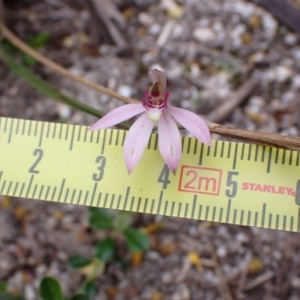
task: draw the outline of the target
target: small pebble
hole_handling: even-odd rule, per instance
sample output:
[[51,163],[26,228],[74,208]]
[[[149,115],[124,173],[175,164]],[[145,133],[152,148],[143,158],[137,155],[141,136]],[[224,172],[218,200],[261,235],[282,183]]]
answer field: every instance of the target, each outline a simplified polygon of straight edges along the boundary
[[36,268],[36,272],[38,276],[40,276],[44,275],[47,269],[46,265],[42,264],[40,265]]
[[64,104],[60,103],[59,102],[56,106],[56,111],[59,117],[62,118],[67,119],[69,118],[71,114],[71,110],[70,107]]
[[193,34],[194,38],[198,41],[203,43],[213,41],[215,38],[216,40],[216,35],[214,31],[212,29],[208,28],[196,28],[195,30],[194,28]]
[[285,44],[289,46],[293,46],[297,43],[298,39],[296,35],[291,33],[287,33],[289,34],[285,35],[283,40]]
[[298,277],[293,277],[291,280],[291,286],[294,288],[300,289],[300,278]]
[[223,237],[221,238],[227,239],[229,236],[228,227],[226,226],[222,225],[217,228],[217,232],[218,236]]
[[189,300],[191,299],[191,295],[190,291],[186,285],[182,284],[183,285],[180,285],[175,293],[174,294],[173,293],[172,300]]
[[151,250],[146,253],[146,258],[152,261],[156,261],[160,259],[160,257],[161,257],[159,253],[155,251],[151,251]]
[[195,226],[191,226],[189,229],[189,235],[192,237],[197,237],[198,235],[198,230]]
[[227,249],[225,247],[221,246],[222,247],[218,247],[216,250],[216,252],[217,256],[223,258],[227,256]]
[[184,28],[183,26],[179,24],[175,24],[173,28],[172,34],[172,38],[176,38],[174,39],[182,37],[184,34]]
[[24,295],[26,299],[27,300],[34,300],[36,299],[36,295],[35,291],[31,285],[25,285],[24,290]]
[[300,87],[300,75],[298,74],[296,74],[296,75],[292,77],[292,88],[295,89],[299,89]]
[[168,73],[168,79],[177,79],[181,77],[182,77],[182,75],[184,71],[184,69],[182,65],[177,64],[173,66],[168,70],[167,75]]
[[[248,18],[254,15],[257,11],[257,6],[251,3],[241,2],[243,1],[237,1],[234,6],[234,10],[240,15],[245,18]],[[229,1],[229,5],[233,5],[230,3]]]
[[161,275],[161,279],[164,284],[168,284],[172,282],[173,280],[173,276],[171,272],[165,272]]
[[62,261],[67,261],[68,260],[68,256],[65,252],[60,250],[60,251],[57,252],[57,256],[59,260],[60,259]]
[[118,93],[122,95],[123,96],[127,97],[131,97],[132,93],[132,88],[130,86],[126,85],[120,85],[118,89]]
[[154,18],[152,18],[154,17],[148,14],[149,13],[141,12],[138,16],[138,20],[141,24],[145,26],[149,26],[155,22]]
[[247,235],[242,232],[238,232],[235,237],[238,242],[243,243],[248,243],[249,241],[249,239]]
[[204,274],[204,281],[205,281],[210,284],[216,285],[216,287],[219,283],[218,277],[211,271],[210,270],[206,270]]
[[292,75],[292,71],[291,68],[286,66],[280,65],[269,70],[266,74],[267,79],[270,81],[276,81],[282,83],[289,79]]
[[265,12],[262,16],[262,22],[263,26],[266,31],[266,32],[270,37],[274,36],[276,32],[278,27],[278,23],[270,14],[266,13]]
[[157,36],[161,31],[161,26],[158,24],[154,24],[150,26],[148,31],[150,35]]
[[273,253],[273,257],[277,260],[281,260],[282,256],[281,252],[277,250],[274,250]]
[[271,246],[265,245],[262,247],[262,252],[267,255],[269,255],[270,254],[272,249],[269,247]]

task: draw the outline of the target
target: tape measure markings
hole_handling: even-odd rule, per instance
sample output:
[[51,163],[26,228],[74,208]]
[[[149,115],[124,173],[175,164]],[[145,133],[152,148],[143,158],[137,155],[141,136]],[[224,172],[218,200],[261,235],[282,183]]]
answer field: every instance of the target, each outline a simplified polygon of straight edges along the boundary
[[[30,166],[31,174],[28,182],[6,179],[2,169],[0,172],[1,194],[8,194],[14,196],[35,198],[53,201],[85,205],[103,206],[107,208],[120,208],[122,203],[122,195],[107,193],[102,194],[99,190],[100,186],[97,181],[89,190],[73,188],[75,185],[64,177],[58,185],[45,185],[39,182],[36,176],[39,172],[35,169],[43,155],[42,145],[47,142],[45,148],[49,147],[47,139],[57,144],[62,140],[67,142],[69,151],[73,152],[76,140],[80,143],[97,144],[101,147],[100,152],[102,156],[106,152],[106,147],[120,147],[119,134],[123,134],[123,142],[126,135],[126,131],[108,130],[93,132],[88,131],[85,127],[61,124],[19,120],[0,118],[2,125],[4,136],[7,136],[7,144],[11,144],[19,134],[27,136],[33,146],[32,137],[37,138],[37,149],[33,153],[37,163]],[[156,196],[149,201],[148,197],[134,196],[130,195],[131,186],[127,186],[122,209],[133,211],[147,212],[175,216],[194,218],[245,225],[250,225],[287,230],[288,222],[290,226],[288,230],[300,231],[300,211],[298,206],[298,218],[295,214],[289,217],[280,211],[280,215],[269,211],[267,203],[263,203],[259,211],[253,209],[245,210],[240,207],[235,207],[232,211],[233,199],[227,198],[227,208],[220,204],[226,202],[218,193],[219,203],[215,204],[200,204],[203,198],[203,191],[199,190],[202,195],[199,199],[196,194],[192,194],[191,202],[187,203],[189,196],[185,195],[184,202],[176,200],[165,199],[165,193],[162,189]],[[252,154],[253,149],[252,145],[230,142],[216,141],[211,149],[201,144],[197,140],[189,138],[183,138],[183,152],[193,157],[199,152],[198,166],[202,166],[211,157],[222,159],[220,163],[227,165],[230,160],[231,167],[223,168],[224,176],[229,176],[230,170],[244,171],[243,161],[263,163],[267,175],[273,171],[271,166],[280,165],[299,166],[299,153],[295,158],[294,151],[287,152],[276,148],[275,161],[272,156],[272,148],[255,145],[255,153]],[[158,140],[157,135],[152,135],[148,145],[151,151],[156,150]],[[223,191],[231,193],[230,186],[226,185],[226,178],[221,178],[219,183],[223,182]],[[283,192],[276,189],[276,185],[272,185],[272,193],[277,194]],[[294,189],[287,187],[282,187],[284,193],[291,193],[283,189]],[[295,193],[299,194],[300,186],[297,185]],[[248,193],[256,188],[253,184]],[[294,226],[294,218],[299,221]],[[171,188],[176,184],[174,178]],[[201,167],[201,171],[209,168]],[[58,147],[63,152],[64,147]],[[82,136],[82,129],[86,129]],[[180,181],[176,188],[180,188]],[[148,175],[143,175],[146,180]],[[66,156],[74,154],[62,154]],[[239,179],[238,183],[244,183]],[[196,167],[190,166],[191,170]],[[235,205],[239,204],[236,199]],[[262,168],[258,166],[260,170],[262,173]],[[198,217],[195,216],[198,210]],[[248,217],[245,223],[245,216]]]

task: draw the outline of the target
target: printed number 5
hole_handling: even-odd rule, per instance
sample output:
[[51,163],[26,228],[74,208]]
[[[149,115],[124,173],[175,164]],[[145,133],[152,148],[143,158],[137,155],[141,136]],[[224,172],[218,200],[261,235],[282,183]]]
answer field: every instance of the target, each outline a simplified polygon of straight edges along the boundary
[[238,183],[236,181],[232,180],[232,177],[238,175],[239,173],[240,172],[235,172],[229,171],[228,174],[227,178],[227,182],[226,186],[229,187],[231,187],[231,191],[230,189],[228,189],[225,191],[225,195],[230,198],[234,198],[235,197],[237,193]]
[[94,173],[92,178],[93,178],[94,181],[101,181],[103,177],[104,173],[104,169],[106,164],[106,158],[103,156],[99,156],[97,157],[95,162],[99,164],[98,171],[99,169],[99,173]]

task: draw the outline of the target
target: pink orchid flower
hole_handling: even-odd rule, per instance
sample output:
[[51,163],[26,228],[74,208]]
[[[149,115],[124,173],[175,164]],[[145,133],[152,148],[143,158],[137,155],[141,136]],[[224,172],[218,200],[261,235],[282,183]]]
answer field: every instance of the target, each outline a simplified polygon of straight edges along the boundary
[[210,145],[211,141],[209,130],[205,122],[199,116],[192,112],[181,108],[173,107],[168,105],[168,100],[169,94],[166,90],[166,74],[156,69],[149,71],[153,84],[144,95],[143,103],[135,104],[128,104],[117,108],[111,111],[90,127],[90,130],[96,130],[108,128],[142,113],[130,128],[126,137],[123,148],[125,161],[127,168],[129,174],[141,158],[146,147],[154,126],[157,125],[158,131],[158,136],[159,150],[168,167],[174,174],[178,167],[181,155],[181,139],[179,131],[175,121],[179,123],[203,143]]

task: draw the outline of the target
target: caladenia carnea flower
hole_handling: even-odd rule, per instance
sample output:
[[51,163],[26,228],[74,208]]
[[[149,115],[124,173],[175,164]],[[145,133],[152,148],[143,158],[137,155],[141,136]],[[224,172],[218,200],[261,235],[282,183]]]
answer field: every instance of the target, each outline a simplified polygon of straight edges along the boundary
[[185,128],[201,142],[210,145],[211,141],[209,130],[205,122],[199,116],[192,112],[181,108],[173,107],[168,105],[168,100],[169,94],[166,90],[166,74],[156,69],[149,71],[153,84],[146,92],[142,103],[136,104],[128,104],[117,108],[111,111],[90,127],[90,130],[95,130],[104,129],[120,123],[137,115],[141,114],[133,124],[129,130],[124,143],[123,151],[128,173],[131,173],[133,169],[140,160],[147,144],[155,124],[158,129],[158,138],[159,150],[162,156],[170,170],[175,173],[179,164],[182,150],[180,133],[176,123],[177,122]]

